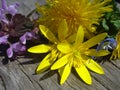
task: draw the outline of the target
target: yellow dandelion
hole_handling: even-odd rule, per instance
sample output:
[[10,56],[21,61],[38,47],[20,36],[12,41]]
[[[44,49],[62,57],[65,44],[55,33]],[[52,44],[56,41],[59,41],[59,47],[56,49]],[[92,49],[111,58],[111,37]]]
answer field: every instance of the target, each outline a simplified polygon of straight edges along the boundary
[[94,46],[104,39],[105,38],[107,34],[105,33],[100,34],[84,42],[83,43],[84,39],[84,30],[82,26],[81,25],[78,29],[78,30],[74,44],[66,43],[59,43],[57,46],[58,50],[62,53],[65,54],[60,58],[52,65],[51,70],[56,70],[57,68],[59,72],[61,77],[60,84],[63,84],[69,75],[71,71],[71,68],[74,67],[76,71],[82,80],[88,84],[91,84],[92,82],[91,77],[87,69],[88,68],[93,71],[99,74],[104,74],[104,72],[101,66],[96,63],[91,57],[94,56],[104,56],[109,54],[109,52],[105,50],[96,51],[96,49],[89,49]]
[[75,40],[72,40],[74,35],[71,36],[71,40],[70,38],[66,39],[68,36],[67,34],[68,30],[67,24],[66,20],[62,20],[62,21],[59,26],[58,29],[58,37],[53,34],[48,28],[43,25],[41,25],[39,26],[40,30],[42,33],[51,43],[47,45],[46,44],[42,44],[35,46],[32,47],[28,49],[28,52],[35,53],[45,53],[49,52],[47,56],[46,54],[46,56],[38,66],[37,71],[36,69],[36,73],[41,73],[48,69],[55,61],[57,58],[61,56],[61,54],[58,50],[57,48],[57,44],[61,42],[71,41],[71,42]]
[[41,14],[42,14],[41,18],[38,20],[38,24],[41,24],[47,26],[53,33],[57,34],[57,27],[58,27],[60,22],[64,19],[67,21],[69,30],[69,35],[74,33],[77,32],[79,25],[83,25],[81,26],[85,27],[85,37],[91,37],[92,33],[95,32],[96,28],[94,25],[98,25],[101,17],[103,16],[105,12],[109,12],[112,11],[112,6],[107,4],[112,1],[110,0],[47,0],[47,4],[42,6],[38,5],[38,4],[36,5],[37,9],[37,11]]
[[115,59],[113,60],[120,59],[120,31],[119,31],[116,37],[117,46],[116,47],[113,51],[111,56],[110,59],[110,60]]

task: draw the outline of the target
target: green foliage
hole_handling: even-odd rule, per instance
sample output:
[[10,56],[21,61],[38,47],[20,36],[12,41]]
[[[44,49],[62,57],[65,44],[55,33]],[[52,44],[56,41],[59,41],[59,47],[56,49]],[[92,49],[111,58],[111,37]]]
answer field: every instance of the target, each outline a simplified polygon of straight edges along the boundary
[[103,30],[103,32],[107,32],[110,37],[115,37],[116,35],[120,29],[120,13],[119,9],[118,9],[115,1],[114,0],[110,3],[113,5],[113,11],[111,12],[105,13],[105,16],[102,18],[104,18],[101,22],[99,27],[98,25],[98,30],[96,31],[101,32],[99,31]]

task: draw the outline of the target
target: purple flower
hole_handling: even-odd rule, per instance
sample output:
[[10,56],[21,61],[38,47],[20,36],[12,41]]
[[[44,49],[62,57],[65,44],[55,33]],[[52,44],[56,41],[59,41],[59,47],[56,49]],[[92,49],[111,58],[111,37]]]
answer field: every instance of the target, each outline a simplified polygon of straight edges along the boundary
[[3,9],[0,9],[0,20],[7,24],[8,24],[8,21],[5,16],[4,11]]
[[101,50],[102,49],[106,50],[111,51],[116,48],[117,44],[116,40],[113,38],[107,38],[101,42],[100,45],[97,46],[97,51]]
[[26,46],[20,43],[21,42],[18,42],[14,43],[11,45],[10,46],[7,50],[7,54],[9,58],[11,58],[15,55],[13,54],[19,55],[24,54],[26,50]]
[[0,39],[0,44],[8,44],[8,40],[7,40],[9,36],[10,35],[4,35],[6,36],[1,36]]
[[18,11],[17,8],[19,7],[19,3],[17,3],[7,6],[6,0],[1,0],[2,2],[2,7],[0,9],[0,20],[7,24],[8,24],[9,21],[6,19],[6,13],[8,13],[12,15],[13,17],[17,12]]
[[31,32],[27,32],[22,36],[20,38],[21,43],[25,45],[27,40],[36,39],[37,39],[36,33],[37,31],[37,29],[35,29]]
[[2,0],[2,8],[4,11],[9,13],[13,15],[14,16],[17,12],[18,11],[17,8],[19,7],[19,3],[17,3],[7,6],[6,0]]

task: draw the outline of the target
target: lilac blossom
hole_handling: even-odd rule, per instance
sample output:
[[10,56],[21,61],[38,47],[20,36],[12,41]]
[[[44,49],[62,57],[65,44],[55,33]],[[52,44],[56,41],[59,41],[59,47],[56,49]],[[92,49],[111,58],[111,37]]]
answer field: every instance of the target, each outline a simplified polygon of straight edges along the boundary
[[34,25],[34,24],[29,18],[24,16],[24,15],[16,13],[18,12],[17,8],[19,7],[19,3],[15,3],[11,5],[7,5],[7,4],[6,0],[1,0],[2,5],[1,5],[2,7],[0,9],[0,22],[1,20],[0,25],[1,25],[0,30],[0,44],[4,44],[4,47],[6,44],[6,48],[5,49],[0,51],[0,53],[5,52],[6,55],[7,53],[7,58],[16,59],[14,58],[18,55],[22,55],[25,54],[26,50],[27,46],[26,48],[27,40],[38,39],[38,37],[36,33],[39,31],[38,28],[35,28],[33,31]]
[[38,29],[36,28],[31,32],[27,32],[22,36],[20,38],[21,43],[25,45],[27,40],[37,39],[36,32],[38,32]]
[[17,12],[18,11],[17,8],[19,7],[19,3],[17,2],[11,5],[7,6],[6,0],[2,0],[2,8],[4,11],[9,13],[14,16]]
[[8,24],[9,21],[6,19],[3,9],[0,9],[0,20],[7,24]]
[[11,44],[10,45],[10,46],[7,50],[7,54],[8,58],[13,58],[14,55],[21,55],[25,53],[26,51],[26,45],[25,47],[26,43],[27,40],[37,39],[36,33],[38,30],[39,29],[34,29],[34,30],[30,32],[26,32],[23,36],[21,36],[19,41],[15,43]]
[[8,39],[9,35],[4,35],[6,36],[1,36],[0,39],[0,44],[8,44]]
[[1,0],[2,2],[2,7],[0,9],[0,20],[7,24],[8,24],[9,21],[6,19],[6,13],[8,13],[12,15],[13,16],[18,12],[17,8],[19,7],[19,3],[15,3],[11,5],[7,6],[6,0]]
[[[33,22],[28,18],[23,15],[19,14],[17,14],[18,10],[16,9],[19,7],[19,3],[15,3],[11,5],[7,5],[7,4],[6,0],[1,0],[2,5],[1,5],[2,7],[0,9],[0,19],[1,23],[0,24],[1,24],[0,39],[0,44],[7,44],[6,46],[8,47],[3,51],[5,51],[8,57],[8,58],[12,58],[13,59],[18,55],[23,55],[26,51],[26,47],[27,49],[26,44],[27,44],[26,41],[28,40],[37,39],[36,33],[38,32],[38,28],[33,30],[31,30],[35,27],[34,26]],[[14,42],[16,43],[13,43]]]
[[7,50],[7,54],[9,58],[11,58],[15,55],[13,54],[18,54],[19,55],[24,54],[26,50],[26,46],[19,42],[17,42],[12,44],[11,44],[9,48]]
[[102,49],[106,50],[111,51],[116,48],[117,44],[116,40],[113,38],[107,38],[101,42],[100,45],[97,46],[97,51],[101,50]]

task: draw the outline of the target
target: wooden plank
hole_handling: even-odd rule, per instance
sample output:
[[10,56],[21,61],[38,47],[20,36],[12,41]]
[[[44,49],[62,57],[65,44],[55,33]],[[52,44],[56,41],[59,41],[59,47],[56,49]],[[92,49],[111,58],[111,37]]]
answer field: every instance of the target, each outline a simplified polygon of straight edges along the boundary
[[119,79],[120,73],[120,69],[118,68],[114,65],[109,62],[105,62],[102,66],[104,68],[105,74],[103,75],[99,75],[95,74],[97,75],[93,74],[95,73],[91,74],[95,76],[92,76],[106,88],[108,89],[106,90],[119,90],[120,86],[119,84],[120,82],[120,77]]
[[[93,84],[91,86],[87,85],[83,82],[82,81],[77,75],[76,75],[72,73],[76,73],[73,71],[68,79],[64,85],[59,85],[59,78],[60,78],[56,71],[48,71],[42,74],[36,75],[34,75],[35,68],[37,67],[37,64],[31,63],[30,65],[29,62],[25,64],[21,64],[19,63],[24,63],[28,61],[30,61],[30,59],[28,59],[22,58],[14,62],[12,62],[5,66],[1,66],[0,69],[1,67],[6,74],[3,75],[7,76],[2,78],[4,79],[4,78],[6,79],[6,77],[10,79],[9,80],[11,83],[11,85],[8,85],[12,88],[8,90],[13,90],[14,87],[14,90],[22,90],[20,89],[24,90],[28,89],[29,90],[38,90],[39,87],[39,90],[94,90],[92,89],[96,90],[103,89],[101,90],[106,90],[106,88],[97,81],[94,78],[93,80]],[[6,84],[4,85],[8,84],[6,80],[4,81]]]
[[[0,64],[0,77],[2,74],[2,79],[3,79],[5,84],[5,88],[10,88],[7,90],[27,90],[25,89],[34,90],[38,90],[39,87],[39,90],[119,90],[120,86],[119,87],[120,80],[119,78],[120,72],[119,68],[118,68],[114,65],[109,62],[106,62],[103,64],[102,65],[105,71],[105,75],[100,75],[91,72],[93,83],[92,85],[87,85],[83,82],[82,81],[76,74],[73,70],[69,77],[65,83],[66,84],[60,85],[59,84],[59,78],[60,78],[56,71],[48,71],[44,73],[36,75],[34,75],[35,69],[36,68],[38,63],[36,63],[36,61],[29,59],[21,58],[17,60],[17,61],[9,63],[10,64],[4,65]],[[8,82],[9,80],[9,84]]]
[[32,11],[34,8],[35,10],[35,3],[37,3],[44,4],[45,2],[45,0],[23,0],[25,1],[21,0],[5,0],[9,3],[7,4],[13,4],[15,2],[19,2],[20,3],[20,7],[18,8],[19,12],[25,15],[26,15]]

